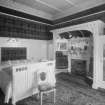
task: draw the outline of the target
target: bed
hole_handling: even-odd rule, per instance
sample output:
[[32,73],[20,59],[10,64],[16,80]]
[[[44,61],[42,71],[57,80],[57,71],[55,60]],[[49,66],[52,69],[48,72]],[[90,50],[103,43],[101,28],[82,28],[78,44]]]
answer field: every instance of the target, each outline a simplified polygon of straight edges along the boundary
[[[37,72],[42,71],[48,69],[49,69],[51,73],[49,74],[50,76],[51,77],[52,74],[54,74],[55,62],[53,61],[37,62],[30,62],[26,60],[24,61],[11,61],[11,64],[10,62],[0,65],[0,87],[5,95],[5,103],[8,103],[10,98],[11,100],[12,98],[12,104],[15,105],[17,101],[21,100],[34,94],[37,94],[38,92],[37,83],[36,85],[37,81]],[[54,79],[52,78],[48,78],[50,79],[47,81],[49,81],[53,82],[55,85],[55,78],[54,81],[51,81]]]
[[[0,87],[3,92],[5,96],[5,98],[4,103],[8,103],[11,98],[12,100],[12,104],[15,105],[17,101],[18,101],[38,93],[38,88],[36,82],[37,84],[37,72],[42,71],[47,69],[51,72],[49,77],[51,77],[51,75],[55,73],[54,69],[55,67],[55,61],[39,61],[37,62],[33,60],[28,60],[26,56],[26,48],[1,48],[1,60],[2,60],[0,64]],[[48,82],[49,81],[54,82],[55,85],[55,79],[51,78],[49,78]]]

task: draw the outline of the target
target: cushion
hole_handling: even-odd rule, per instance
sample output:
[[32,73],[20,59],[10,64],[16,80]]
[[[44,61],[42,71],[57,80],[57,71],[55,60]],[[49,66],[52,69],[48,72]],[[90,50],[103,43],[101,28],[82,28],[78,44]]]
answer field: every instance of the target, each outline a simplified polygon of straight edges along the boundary
[[40,75],[40,77],[41,81],[47,80],[46,79],[46,73],[45,72],[41,72]]
[[53,85],[52,87],[49,83],[45,83],[40,85],[39,86],[39,90],[42,91],[47,91],[52,89],[53,88],[55,87]]

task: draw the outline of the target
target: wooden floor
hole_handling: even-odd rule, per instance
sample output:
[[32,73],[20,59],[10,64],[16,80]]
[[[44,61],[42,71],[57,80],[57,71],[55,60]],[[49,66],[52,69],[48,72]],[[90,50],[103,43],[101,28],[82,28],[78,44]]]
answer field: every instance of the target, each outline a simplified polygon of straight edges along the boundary
[[[92,89],[84,80],[81,80],[83,79],[79,77],[77,78],[72,76],[67,73],[61,73],[56,75],[57,80],[56,89],[56,103],[54,104],[53,101],[53,94],[49,94],[48,96],[44,96],[43,105],[100,105],[105,105],[105,92],[100,92],[102,91]],[[35,95],[20,101],[15,104],[18,105],[40,105],[40,99],[38,100],[36,100],[36,96]],[[12,105],[11,102],[11,100],[8,104],[4,104],[4,96],[1,91],[0,94],[0,105]]]

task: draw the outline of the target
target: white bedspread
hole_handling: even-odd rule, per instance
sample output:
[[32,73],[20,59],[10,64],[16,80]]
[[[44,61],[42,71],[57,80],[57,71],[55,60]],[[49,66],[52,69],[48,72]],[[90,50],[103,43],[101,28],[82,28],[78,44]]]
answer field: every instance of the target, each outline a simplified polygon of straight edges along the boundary
[[10,68],[4,68],[6,69],[2,69],[0,72],[0,87],[3,92],[5,96],[5,103],[8,103],[9,99],[10,98],[12,94],[12,89],[11,91],[12,87],[12,77],[10,73],[8,72],[7,71],[7,70],[10,71]]

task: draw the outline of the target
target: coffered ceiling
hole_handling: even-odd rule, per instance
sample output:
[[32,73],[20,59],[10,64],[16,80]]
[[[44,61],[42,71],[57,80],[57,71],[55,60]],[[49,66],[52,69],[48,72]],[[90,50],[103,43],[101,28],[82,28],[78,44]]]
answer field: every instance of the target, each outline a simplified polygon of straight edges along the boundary
[[105,0],[9,0],[11,1],[22,4],[23,5],[30,7],[34,9],[36,9],[42,11],[51,15],[52,15],[53,19],[57,19],[63,17],[74,14],[75,13],[80,12],[87,9],[92,8],[94,7],[105,3]]

